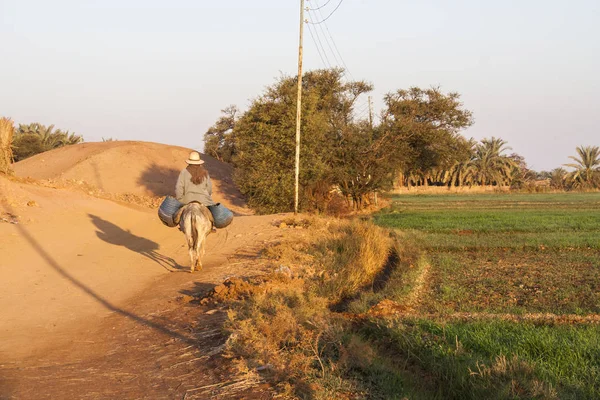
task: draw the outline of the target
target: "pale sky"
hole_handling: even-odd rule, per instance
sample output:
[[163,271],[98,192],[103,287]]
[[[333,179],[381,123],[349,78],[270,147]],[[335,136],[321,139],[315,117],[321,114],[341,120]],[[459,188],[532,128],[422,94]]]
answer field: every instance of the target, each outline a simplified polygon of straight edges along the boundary
[[[277,0],[251,1],[125,0],[0,0],[0,115],[12,117],[18,123],[38,122],[82,134],[87,142],[109,138],[143,140],[201,148],[203,135],[227,105],[237,104],[242,110],[280,75],[296,75],[300,1]],[[344,0],[325,23],[311,26],[315,41],[305,26],[305,70],[345,64],[354,79],[364,79],[375,85],[373,96],[376,114],[381,110],[384,93],[412,86],[441,86],[442,90],[460,92],[466,108],[474,112],[475,123],[464,135],[478,139],[494,136],[502,138],[536,170],[551,169],[566,163],[578,145],[600,145],[600,0],[547,1],[431,0]],[[309,0],[305,6],[317,9],[306,16],[315,22],[328,16],[341,0]],[[359,110],[366,109],[366,98],[359,101]]]

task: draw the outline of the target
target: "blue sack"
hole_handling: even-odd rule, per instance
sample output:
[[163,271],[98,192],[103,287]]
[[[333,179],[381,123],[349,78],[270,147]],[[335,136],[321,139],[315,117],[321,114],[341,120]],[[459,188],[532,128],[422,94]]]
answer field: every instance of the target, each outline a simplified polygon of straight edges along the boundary
[[170,196],[166,196],[160,206],[158,210],[158,215],[163,224],[169,227],[175,227],[176,225],[173,219],[176,212],[184,205],[175,198]]
[[233,219],[233,212],[225,207],[219,203],[208,207],[209,211],[210,210],[214,220],[214,226],[219,229],[227,227],[231,223]]

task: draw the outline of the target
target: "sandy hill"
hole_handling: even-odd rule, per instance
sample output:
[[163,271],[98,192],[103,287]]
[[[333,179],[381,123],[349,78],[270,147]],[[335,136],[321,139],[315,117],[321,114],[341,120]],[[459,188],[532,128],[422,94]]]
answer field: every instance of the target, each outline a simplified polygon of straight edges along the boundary
[[[191,149],[149,142],[122,141],[87,143],[65,147],[40,154],[22,161],[14,165],[15,173],[21,177],[30,177],[36,179],[47,179],[84,182],[97,188],[106,193],[117,194],[131,193],[136,195],[159,196],[172,195],[178,174],[186,166],[185,161]],[[236,211],[245,211],[245,204],[241,194],[234,184],[232,178],[232,167],[204,154],[202,157],[213,182],[213,199]]]

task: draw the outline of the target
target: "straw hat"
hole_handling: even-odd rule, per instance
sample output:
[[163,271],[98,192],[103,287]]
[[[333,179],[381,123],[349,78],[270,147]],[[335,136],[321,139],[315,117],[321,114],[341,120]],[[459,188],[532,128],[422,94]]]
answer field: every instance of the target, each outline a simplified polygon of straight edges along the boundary
[[198,165],[205,163],[203,162],[205,161],[201,160],[200,155],[198,152],[194,151],[192,151],[186,161],[187,164]]

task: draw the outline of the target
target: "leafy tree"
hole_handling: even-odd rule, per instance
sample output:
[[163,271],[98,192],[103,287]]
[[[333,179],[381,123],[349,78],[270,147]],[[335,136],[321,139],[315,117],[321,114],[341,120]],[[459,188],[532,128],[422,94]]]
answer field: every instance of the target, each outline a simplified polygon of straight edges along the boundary
[[[235,154],[233,161],[236,168],[235,178],[241,190],[247,197],[250,205],[261,212],[290,211],[293,207],[295,151],[296,103],[297,77],[283,77],[252,103],[249,109],[240,117],[235,126]],[[300,177],[300,207],[304,209],[323,209],[331,197],[332,189],[340,175],[335,169],[353,157],[345,152],[345,143],[355,140],[352,115],[354,103],[359,95],[372,89],[366,82],[342,82],[342,69],[308,71],[303,78],[302,118],[301,129],[302,143]]]
[[[457,93],[444,94],[438,88],[399,90],[386,96],[386,108],[382,115],[382,123],[377,126],[354,117],[354,105],[359,96],[373,89],[367,82],[347,82],[342,80],[343,69],[307,71],[303,79],[300,186],[300,207],[305,210],[325,209],[334,192],[340,193],[359,208],[368,202],[369,194],[390,189],[399,171],[418,183],[465,181],[462,177],[452,176],[450,170],[460,163],[467,165],[472,158],[474,142],[463,139],[459,132],[473,123],[471,112],[463,109]],[[251,206],[261,212],[287,211],[293,209],[297,77],[282,77],[262,95],[253,101],[249,109],[237,119],[237,108],[223,110],[224,115],[205,134],[205,152],[223,160],[230,154],[235,170],[235,180]]]
[[20,124],[13,139],[13,149],[15,161],[19,161],[37,154],[64,146],[75,144],[83,142],[82,136],[57,129],[55,130],[53,124],[47,127],[38,123],[34,123],[28,125]]
[[468,144],[459,133],[473,123],[472,113],[464,109],[458,93],[443,94],[439,88],[424,89],[413,87],[408,90],[400,90],[386,95],[384,100],[386,107],[383,114],[382,128],[391,133],[397,145],[397,151],[401,151],[403,156],[403,175],[406,179],[405,183],[416,180],[422,184],[430,183],[434,170],[448,170],[461,160],[468,151]]
[[397,151],[397,144],[390,133],[380,128],[375,129],[365,121],[361,121],[355,124],[351,124],[344,137],[340,140],[334,150],[336,163],[333,163],[334,181],[341,192],[347,199],[351,199],[355,208],[361,208],[369,202],[368,197],[370,193],[383,191],[391,189],[399,165],[403,162],[402,153]]
[[548,180],[552,178],[552,171],[541,171],[537,173],[537,177],[535,177],[539,180]]
[[537,178],[537,173],[529,169],[525,161],[524,157],[516,153],[513,153],[507,157],[513,161],[514,165],[510,174],[508,182],[513,189],[519,189],[523,188],[526,184],[533,183]]
[[576,148],[578,155],[568,157],[575,161],[575,163],[565,164],[566,167],[574,168],[575,170],[569,174],[568,178],[574,187],[591,188],[595,188],[600,187],[600,148],[597,146],[580,146]]
[[235,105],[231,105],[221,111],[223,115],[219,118],[215,124],[208,129],[204,136],[204,153],[224,162],[231,163],[235,154],[235,140],[234,129],[239,114],[239,110]]

